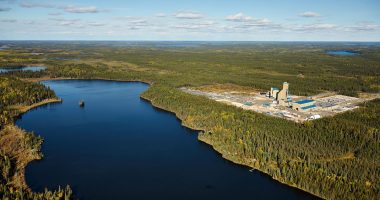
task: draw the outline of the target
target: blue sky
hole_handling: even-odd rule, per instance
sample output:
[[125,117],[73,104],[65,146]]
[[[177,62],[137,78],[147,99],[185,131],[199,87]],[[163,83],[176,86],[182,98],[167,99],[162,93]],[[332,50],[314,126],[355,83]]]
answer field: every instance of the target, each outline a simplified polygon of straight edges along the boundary
[[273,41],[380,41],[380,0],[267,0],[263,1],[247,0],[161,0],[110,0],[106,1],[92,0],[71,1],[61,0],[0,0],[0,40],[194,40]]

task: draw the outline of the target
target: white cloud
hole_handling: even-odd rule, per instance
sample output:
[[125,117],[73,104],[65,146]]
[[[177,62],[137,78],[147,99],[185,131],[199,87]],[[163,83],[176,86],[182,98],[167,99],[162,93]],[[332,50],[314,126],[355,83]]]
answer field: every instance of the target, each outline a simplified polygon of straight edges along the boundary
[[57,18],[49,18],[49,20],[57,22],[56,25],[61,26],[70,26],[78,28],[95,27],[99,27],[108,25],[107,24],[107,23],[91,21],[84,21],[80,19],[75,19]]
[[229,21],[240,22],[236,25],[224,25],[220,26],[221,31],[230,32],[248,33],[252,33],[252,31],[277,31],[275,32],[281,31],[285,33],[288,32],[307,32],[330,31],[336,31],[341,30],[339,26],[334,24],[324,23],[302,24],[289,24],[275,23],[270,20],[266,18],[258,19],[251,17],[246,16],[238,13],[238,14],[229,16]]
[[243,24],[246,26],[267,26],[272,25],[272,22],[268,19],[265,18],[261,19],[253,19]]
[[177,18],[186,19],[197,19],[204,18],[204,15],[203,14],[199,12],[189,11],[179,11],[173,15]]
[[230,21],[242,23],[240,25],[236,26],[224,26],[231,30],[234,29],[242,30],[240,29],[251,29],[255,28],[270,29],[268,28],[274,29],[278,29],[282,27],[280,24],[274,24],[273,22],[266,18],[254,18],[250,16],[247,16],[242,13],[238,13],[236,14],[227,16],[225,19],[225,20]]
[[86,6],[82,7],[80,6],[76,6],[68,5],[70,6],[66,6],[62,9],[64,9],[64,11],[71,13],[97,13],[100,11],[94,6]]
[[350,31],[375,31],[380,30],[380,25],[371,23],[358,23],[358,24],[351,26],[345,27],[345,30]]
[[338,26],[334,24],[320,23],[314,23],[316,24],[312,24],[300,25],[292,26],[288,27],[292,30],[297,31],[312,31],[329,30],[333,30],[338,28]]
[[151,25],[145,18],[141,17],[125,16],[127,17],[119,17],[118,19],[122,20],[124,23],[125,19],[128,24],[129,25],[136,28],[136,29],[140,27],[147,26]]
[[179,24],[172,26],[171,27],[175,28],[191,30],[197,30],[209,28],[216,24],[214,21],[203,21],[205,22],[191,23]]
[[89,26],[95,26],[96,27],[101,26],[105,26],[106,24],[105,23],[97,22],[90,22],[86,24]]
[[299,16],[304,17],[311,18],[315,17],[319,17],[322,16],[318,13],[311,11],[305,11],[307,12],[300,13]]
[[[70,5],[62,6],[46,3],[41,3],[31,2],[23,1],[25,2],[21,2],[19,5],[24,8],[55,8],[64,10],[65,12],[74,13],[96,13],[101,12],[94,6],[80,6]],[[60,15],[60,13],[51,13],[48,15]],[[104,11],[106,10],[101,10]]]
[[56,21],[80,21],[80,19],[70,19],[60,18],[56,17],[58,18],[49,18],[49,20]]
[[164,13],[158,13],[154,16],[159,17],[165,17],[168,16]]
[[129,23],[137,26],[144,26],[148,25],[148,24],[147,20],[143,19],[135,19],[130,21],[129,22]]
[[23,1],[25,2],[21,2],[20,5],[21,7],[26,8],[38,8],[36,7],[43,8],[53,8],[57,6],[51,4],[45,3],[28,2]]
[[80,19],[73,19],[57,18],[50,18],[48,19],[54,21],[58,22],[57,25],[64,26],[74,25],[77,24],[78,21],[79,23]]
[[308,26],[316,29],[334,29],[338,26],[334,24],[314,24],[310,26]]
[[199,22],[198,24],[212,26],[210,25],[214,25],[217,23],[215,22],[210,20],[208,21]]
[[73,21],[63,21],[58,24],[62,26],[74,25],[76,23]]
[[241,13],[233,14],[235,15],[230,15],[226,17],[226,20],[230,21],[241,22],[245,22],[253,20],[253,18],[249,16],[247,16],[240,12]]

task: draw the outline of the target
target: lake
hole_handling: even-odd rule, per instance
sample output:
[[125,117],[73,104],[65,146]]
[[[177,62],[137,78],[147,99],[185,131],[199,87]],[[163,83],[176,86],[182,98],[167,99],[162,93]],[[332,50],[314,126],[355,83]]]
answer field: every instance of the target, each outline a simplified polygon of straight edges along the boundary
[[65,61],[77,61],[81,59],[77,58],[73,58],[59,57],[56,57],[52,58],[48,58],[48,60],[52,60]]
[[[209,146],[197,140],[197,132],[182,126],[174,114],[155,108],[147,101],[140,99],[140,94],[149,88],[147,84],[136,82],[123,82],[92,80],[61,80],[42,82],[54,90],[58,96],[63,99],[63,103],[50,104],[31,110],[25,114],[16,122],[18,126],[41,135],[45,139],[41,149],[45,157],[39,161],[34,161],[26,167],[26,181],[31,188],[36,191],[43,191],[45,187],[52,189],[69,184],[73,189],[78,199],[174,199],[219,199],[244,199],[248,198],[261,199],[316,199],[316,197],[297,189],[284,185],[257,171],[250,172],[248,168],[234,164],[224,159]],[[83,98],[85,102],[85,108],[80,108],[78,103]]]
[[346,51],[343,50],[339,51],[327,51],[326,53],[330,55],[345,56],[354,56],[359,54],[359,53],[351,51]]
[[0,66],[0,73],[5,73],[15,71],[31,71],[35,72],[45,70],[46,68],[47,67],[39,66],[21,66],[19,67],[5,68],[1,68]]

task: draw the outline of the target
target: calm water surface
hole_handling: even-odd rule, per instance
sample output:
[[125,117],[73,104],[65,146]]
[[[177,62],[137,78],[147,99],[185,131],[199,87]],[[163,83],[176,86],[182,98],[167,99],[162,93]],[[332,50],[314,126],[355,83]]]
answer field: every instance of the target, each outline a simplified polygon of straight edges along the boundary
[[[41,135],[45,140],[42,147],[44,159],[40,161],[35,161],[28,165],[26,172],[27,183],[33,190],[41,191],[46,187],[53,190],[59,186],[71,185],[78,198],[83,199],[177,199],[221,199],[313,199],[316,198],[306,193],[281,184],[258,172],[251,172],[246,168],[232,163],[224,159],[207,145],[197,140],[197,132],[183,127],[175,115],[155,108],[149,103],[139,98],[140,94],[148,88],[147,84],[107,81],[63,80],[61,81],[48,81],[43,83],[54,89],[59,97],[63,98],[63,103],[44,106],[33,110],[25,114],[17,121],[17,125],[29,131],[33,131]],[[80,99],[85,99],[85,108],[79,108],[78,103]]]
[[47,67],[37,66],[21,66],[23,67],[7,68],[1,68],[0,66],[0,73],[3,73],[15,71],[31,71],[35,72],[45,70],[46,68]]
[[354,56],[359,54],[360,53],[349,51],[327,51],[326,53],[330,55],[345,56]]

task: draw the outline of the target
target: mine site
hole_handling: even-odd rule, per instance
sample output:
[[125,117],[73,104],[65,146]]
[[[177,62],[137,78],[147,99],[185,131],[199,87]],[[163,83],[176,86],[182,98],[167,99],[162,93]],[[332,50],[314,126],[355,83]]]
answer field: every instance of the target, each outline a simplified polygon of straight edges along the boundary
[[210,99],[238,107],[243,109],[252,111],[301,123],[307,121],[318,119],[331,116],[358,108],[361,103],[380,97],[380,94],[368,94],[361,98],[342,95],[332,92],[326,92],[312,96],[301,96],[291,95],[289,88],[290,83],[284,82],[281,89],[272,86],[269,91],[260,91],[242,92],[230,90],[231,91],[216,91],[208,90],[206,86],[201,89],[184,87],[180,88],[184,92],[195,95],[204,96]]

